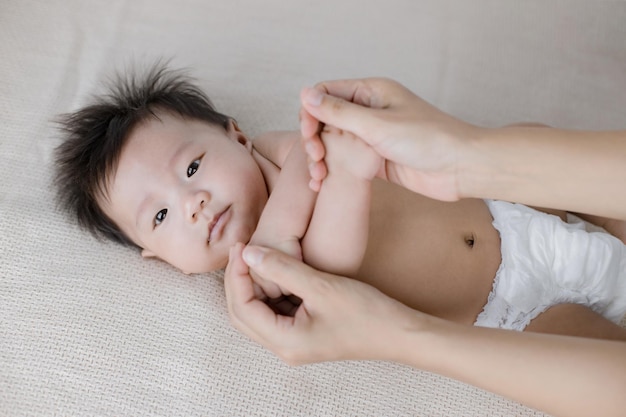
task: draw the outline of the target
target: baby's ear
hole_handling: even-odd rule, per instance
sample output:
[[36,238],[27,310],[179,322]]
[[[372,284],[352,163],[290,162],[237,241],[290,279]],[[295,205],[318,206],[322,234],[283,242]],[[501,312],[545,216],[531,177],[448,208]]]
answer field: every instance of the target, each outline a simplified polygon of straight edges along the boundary
[[248,139],[246,135],[240,130],[235,120],[230,119],[228,123],[228,127],[227,131],[228,135],[231,139],[236,141],[242,145],[248,150],[251,151],[252,149],[252,141]]

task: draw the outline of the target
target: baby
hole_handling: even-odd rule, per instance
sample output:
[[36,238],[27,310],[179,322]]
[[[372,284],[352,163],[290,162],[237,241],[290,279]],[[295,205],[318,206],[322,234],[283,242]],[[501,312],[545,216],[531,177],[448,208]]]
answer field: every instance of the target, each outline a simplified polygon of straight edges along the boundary
[[[281,249],[320,269],[352,277],[371,284],[413,308],[461,323],[595,337],[626,339],[626,331],[615,324],[626,311],[626,250],[619,240],[605,233],[586,233],[582,224],[567,224],[563,212],[548,214],[518,204],[468,199],[453,203],[432,200],[375,178],[380,159],[363,142],[349,134],[327,126],[321,135],[327,150],[328,175],[318,195],[309,190],[306,157],[296,132],[267,133],[252,141],[238,128],[234,120],[216,111],[203,93],[182,75],[156,67],[143,78],[130,78],[93,104],[63,118],[62,123],[67,137],[57,150],[59,195],[66,208],[92,233],[141,248],[142,256],[159,258],[187,273],[202,273],[225,267],[229,248],[236,242],[251,242]],[[262,292],[270,298],[282,295],[280,289],[259,281]],[[563,313],[574,327],[563,328]]]

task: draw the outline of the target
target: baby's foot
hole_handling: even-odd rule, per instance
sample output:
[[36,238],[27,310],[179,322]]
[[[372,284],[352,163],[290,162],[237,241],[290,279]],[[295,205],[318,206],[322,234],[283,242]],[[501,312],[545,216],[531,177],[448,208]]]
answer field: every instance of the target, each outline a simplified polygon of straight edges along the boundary
[[358,178],[366,180],[370,180],[374,178],[380,169],[383,160],[378,153],[362,140],[358,137],[349,132],[330,126],[326,125],[320,135],[325,148],[325,152],[324,161],[328,171],[328,175],[342,171],[346,172]]

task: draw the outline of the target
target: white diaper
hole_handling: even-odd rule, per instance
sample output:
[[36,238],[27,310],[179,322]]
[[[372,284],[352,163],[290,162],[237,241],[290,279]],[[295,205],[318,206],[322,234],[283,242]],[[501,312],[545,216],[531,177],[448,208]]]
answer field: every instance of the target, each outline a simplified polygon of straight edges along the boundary
[[614,322],[619,322],[626,312],[626,246],[618,239],[608,233],[587,231],[585,222],[565,223],[556,216],[546,214],[522,205],[499,201],[485,200],[494,219],[493,224],[500,234],[502,259],[487,303],[475,322],[477,326],[522,330],[537,316],[552,306],[564,303],[572,303],[585,305]]

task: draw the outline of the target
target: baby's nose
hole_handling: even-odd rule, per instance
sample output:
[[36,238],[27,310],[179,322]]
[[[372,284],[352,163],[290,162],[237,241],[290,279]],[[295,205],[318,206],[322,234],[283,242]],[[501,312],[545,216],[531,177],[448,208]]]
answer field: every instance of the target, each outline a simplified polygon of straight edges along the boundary
[[189,221],[195,222],[202,214],[204,209],[210,200],[210,196],[207,192],[203,191],[199,191],[191,194],[185,203],[185,209],[187,213],[187,217]]

